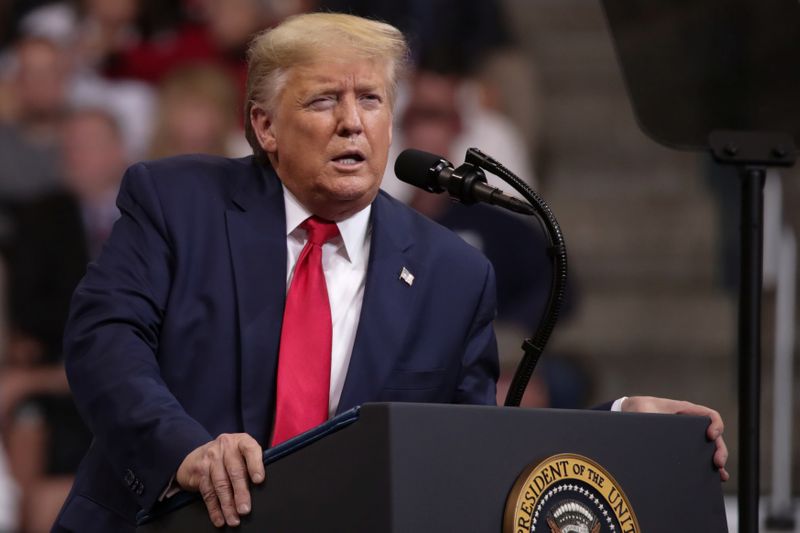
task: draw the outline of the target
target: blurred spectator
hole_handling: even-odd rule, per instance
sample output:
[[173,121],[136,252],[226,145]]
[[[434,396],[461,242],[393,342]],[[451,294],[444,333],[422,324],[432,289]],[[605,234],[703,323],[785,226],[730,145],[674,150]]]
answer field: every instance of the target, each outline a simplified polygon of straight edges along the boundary
[[8,113],[12,121],[0,125],[0,196],[16,200],[27,198],[54,185],[57,180],[57,149],[57,135],[67,104],[68,60],[62,51],[49,40],[37,38],[24,38],[16,44],[8,61]]
[[9,275],[10,304],[9,311],[13,334],[37,341],[41,355],[37,362],[56,362],[60,355],[61,336],[71,293],[90,259],[95,256],[118,214],[115,201],[118,184],[126,164],[116,120],[107,112],[96,108],[71,112],[63,127],[63,159],[62,190],[46,195],[27,205],[21,214],[19,231],[13,251]]
[[103,66],[102,71],[105,76],[116,79],[125,78],[134,78],[157,84],[173,69],[183,64],[201,61],[216,62],[218,54],[207,28],[199,13],[192,13],[193,17],[182,17],[180,21],[172,27],[165,28],[160,32],[147,39],[141,39],[118,51],[107,59]]
[[127,159],[132,160],[141,159],[146,153],[151,141],[156,103],[155,90],[142,82],[130,81],[110,81],[102,78],[92,71],[75,72],[70,88],[69,101],[72,107],[100,106],[112,112],[117,118],[120,125],[120,132]]
[[210,36],[218,51],[236,58],[244,58],[244,53],[251,37],[257,32],[281,22],[285,17],[307,11],[315,4],[312,0],[200,0],[204,13],[203,18],[208,26]]
[[126,151],[131,159],[141,158],[149,145],[149,136],[151,132],[154,97],[152,89],[143,83],[130,80],[107,80],[100,75],[112,58],[140,41],[142,33],[139,29],[140,13],[149,3],[141,0],[113,0],[106,2],[87,0],[79,4],[60,2],[47,5],[28,13],[21,21],[20,35],[48,40],[69,59],[66,80],[66,98],[71,106],[98,105],[113,110],[120,120]]
[[110,57],[129,48],[141,38],[136,24],[140,5],[140,0],[84,0],[80,3],[81,13],[80,26],[73,44],[74,48],[73,54],[79,59],[81,66],[101,68]]
[[[477,86],[461,76],[453,73],[441,73],[430,70],[419,70],[410,77],[408,86],[400,96],[397,108],[399,130],[395,132],[395,137],[390,150],[389,161],[393,161],[405,147],[417,148],[441,155],[457,165],[462,162],[467,149],[474,146],[479,148],[499,161],[534,188],[536,183],[525,142],[512,123],[499,113],[481,107]],[[398,198],[408,203],[414,191],[412,187],[400,182],[395,178],[392,165],[387,165],[383,188]],[[490,184],[516,195],[513,189],[500,179],[491,175],[487,175]]]
[[33,202],[22,211],[20,227],[9,271],[10,288],[9,311],[12,333],[7,363],[0,377],[0,406],[7,432],[8,451],[14,473],[23,490],[22,519],[27,531],[45,531],[49,529],[70,487],[72,476],[91,439],[70,397],[61,359],[60,343],[71,294],[84,272],[88,261],[96,255],[119,214],[115,206],[115,199],[121,175],[127,163],[118,126],[113,116],[104,110],[85,109],[72,112],[65,120],[62,131],[64,171],[61,191],[47,195]]
[[182,65],[201,62],[216,64],[226,69],[236,83],[237,95],[243,95],[246,78],[245,55],[248,43],[254,34],[279,22],[287,16],[305,11],[312,2],[308,0],[281,1],[275,0],[197,0],[186,4],[191,6],[187,11],[187,20],[170,31],[161,33],[148,40],[144,40],[115,55],[104,70],[107,75],[116,78],[134,78],[158,83],[174,69]]
[[376,2],[372,0],[319,0],[317,9],[344,12],[386,21],[396,26],[408,35],[415,63],[423,68],[440,68],[445,65],[451,71],[461,75],[474,74],[476,67],[480,66],[489,52],[500,47],[508,46],[513,41],[500,0],[394,0],[390,2]]
[[202,153],[226,156],[241,156],[249,154],[250,150],[241,130],[237,126],[239,119],[235,112],[238,95],[231,79],[222,68],[207,65],[196,65],[176,69],[165,79],[160,88],[158,119],[149,156],[153,159],[188,153]]
[[48,2],[24,13],[20,18],[17,31],[21,35],[46,37],[68,47],[78,69],[104,70],[118,55],[145,41],[167,33],[182,20],[182,0],[76,0],[72,1]]
[[536,64],[531,58],[515,48],[503,48],[489,53],[476,72],[477,97],[481,108],[499,113],[510,120],[521,135],[529,154],[536,165],[532,170],[537,175],[542,175],[541,168],[542,148],[540,127],[544,116],[541,107],[541,91]]
[[2,104],[5,121],[0,122],[0,251],[5,253],[16,226],[16,212],[19,205],[37,195],[55,187],[57,180],[57,132],[66,109],[67,59],[59,48],[46,39],[27,38],[18,42],[5,58]]

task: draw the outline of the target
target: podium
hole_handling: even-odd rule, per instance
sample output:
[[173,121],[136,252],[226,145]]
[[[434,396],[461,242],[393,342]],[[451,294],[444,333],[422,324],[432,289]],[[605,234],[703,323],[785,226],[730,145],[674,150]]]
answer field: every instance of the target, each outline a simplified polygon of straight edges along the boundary
[[[266,451],[266,482],[252,488],[253,510],[238,527],[223,530],[250,532],[382,532],[389,533],[539,531],[552,533],[546,521],[573,520],[595,520],[595,531],[634,532],[728,532],[719,476],[712,463],[714,444],[706,440],[707,418],[667,415],[397,403],[393,404],[367,404],[332,427],[289,441],[276,460]],[[221,531],[213,526],[200,499],[187,495],[156,510],[136,529],[142,533]],[[591,486],[610,495],[608,503],[590,492]],[[602,513],[623,514],[614,522]],[[525,473],[538,463],[540,475]]]

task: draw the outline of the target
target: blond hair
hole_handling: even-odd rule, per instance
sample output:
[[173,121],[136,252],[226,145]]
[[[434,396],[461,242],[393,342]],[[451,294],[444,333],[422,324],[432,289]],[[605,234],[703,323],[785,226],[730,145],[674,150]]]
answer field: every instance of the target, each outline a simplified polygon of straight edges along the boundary
[[397,82],[404,71],[408,60],[408,47],[402,32],[388,24],[351,15],[335,13],[311,13],[289,17],[281,24],[257,35],[251,42],[247,55],[248,69],[244,115],[245,135],[256,156],[262,158],[266,157],[250,122],[251,109],[261,105],[267,112],[271,112],[284,86],[289,68],[310,63],[326,54],[340,54],[343,50],[367,58],[385,62],[388,70],[387,77],[390,103],[393,103]]

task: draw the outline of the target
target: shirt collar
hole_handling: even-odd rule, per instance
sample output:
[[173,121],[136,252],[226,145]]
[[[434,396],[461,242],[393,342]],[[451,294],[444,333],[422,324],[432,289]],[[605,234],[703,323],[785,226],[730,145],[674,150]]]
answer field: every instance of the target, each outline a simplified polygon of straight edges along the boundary
[[[344,245],[344,251],[351,263],[361,261],[369,235],[370,223],[371,203],[364,209],[337,223],[341,238]],[[286,227],[287,237],[291,234],[308,218],[313,215],[307,208],[300,203],[297,199],[286,187],[282,187],[284,199],[286,220]]]

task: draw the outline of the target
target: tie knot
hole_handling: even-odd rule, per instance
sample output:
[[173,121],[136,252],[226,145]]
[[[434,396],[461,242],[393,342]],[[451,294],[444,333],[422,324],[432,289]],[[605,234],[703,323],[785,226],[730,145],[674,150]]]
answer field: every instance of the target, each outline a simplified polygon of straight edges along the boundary
[[316,216],[312,216],[304,221],[300,226],[307,231],[309,241],[314,244],[320,246],[340,234],[337,225],[333,222],[322,219]]

